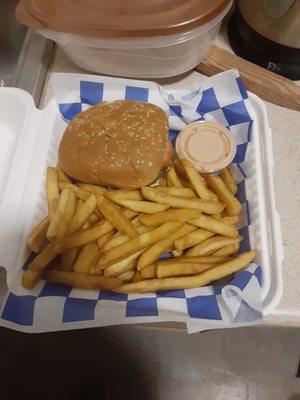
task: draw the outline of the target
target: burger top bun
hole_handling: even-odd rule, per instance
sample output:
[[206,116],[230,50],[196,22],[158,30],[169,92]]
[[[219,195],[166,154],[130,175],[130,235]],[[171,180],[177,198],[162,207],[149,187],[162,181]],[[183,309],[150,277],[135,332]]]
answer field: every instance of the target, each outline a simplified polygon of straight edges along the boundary
[[166,113],[156,105],[134,101],[119,100],[111,102],[104,102],[77,115],[68,126],[62,138],[59,148],[59,164],[68,175],[83,182],[95,184],[103,184],[114,187],[134,189],[149,184],[155,180],[158,175],[165,160],[165,154],[168,144],[168,119]]

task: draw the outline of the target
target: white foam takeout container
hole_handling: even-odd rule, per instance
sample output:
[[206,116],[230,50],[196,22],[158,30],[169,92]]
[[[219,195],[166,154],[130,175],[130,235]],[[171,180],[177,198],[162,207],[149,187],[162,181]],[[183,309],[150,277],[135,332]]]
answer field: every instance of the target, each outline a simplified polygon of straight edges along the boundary
[[[26,247],[26,239],[32,228],[46,213],[45,188],[45,169],[47,165],[55,165],[57,161],[57,150],[60,139],[66,126],[66,122],[59,115],[55,101],[51,100],[44,110],[37,109],[30,94],[20,89],[12,88],[0,88],[0,266],[4,266],[7,271],[7,286],[11,285],[17,272],[23,265],[28,255],[28,251]],[[252,223],[249,228],[251,246],[258,250],[255,262],[262,267],[263,273],[262,298],[264,315],[269,312],[279,303],[282,293],[282,272],[283,250],[281,237],[280,218],[276,209],[273,186],[273,170],[272,133],[268,123],[266,111],[264,104],[256,95],[249,94],[254,115],[253,132],[253,138],[249,144],[247,162],[242,165],[247,176],[246,183],[247,200],[251,203],[251,217]]]

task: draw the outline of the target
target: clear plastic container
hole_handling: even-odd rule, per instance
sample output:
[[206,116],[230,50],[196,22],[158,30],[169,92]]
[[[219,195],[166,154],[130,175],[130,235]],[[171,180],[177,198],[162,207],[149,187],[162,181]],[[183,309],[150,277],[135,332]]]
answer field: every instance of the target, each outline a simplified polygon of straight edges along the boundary
[[[214,10],[213,18],[207,16],[198,26],[189,22],[178,24],[180,31],[169,27],[167,31],[160,27],[161,31],[157,29],[160,35],[154,35],[145,30],[128,31],[128,37],[125,29],[118,31],[118,27],[102,34],[97,31],[90,35],[77,33],[85,28],[78,28],[75,34],[71,26],[60,25],[61,30],[49,29],[50,23],[35,27],[40,34],[56,42],[73,62],[84,69],[98,73],[128,77],[161,78],[179,75],[193,68],[201,62],[208,53],[217,34],[222,20],[229,10],[232,4],[232,0],[228,0],[225,6],[219,11]],[[18,18],[24,23],[24,18]]]

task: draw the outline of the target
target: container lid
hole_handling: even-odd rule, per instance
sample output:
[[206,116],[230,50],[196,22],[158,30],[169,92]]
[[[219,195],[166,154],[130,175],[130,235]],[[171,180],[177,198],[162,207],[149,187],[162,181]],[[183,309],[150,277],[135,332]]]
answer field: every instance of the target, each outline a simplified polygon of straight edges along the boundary
[[231,3],[231,0],[154,0],[148,1],[138,0],[38,0],[21,0],[16,11],[18,21],[34,29],[46,28],[69,33],[101,37],[123,37],[156,36],[165,35],[187,31],[207,23],[225,11]]
[[229,165],[232,161],[236,152],[236,146],[227,128],[219,123],[202,121],[204,122],[197,122],[187,125],[179,134],[176,141],[176,150],[180,159],[185,159],[191,162],[199,172],[210,173],[217,172]]

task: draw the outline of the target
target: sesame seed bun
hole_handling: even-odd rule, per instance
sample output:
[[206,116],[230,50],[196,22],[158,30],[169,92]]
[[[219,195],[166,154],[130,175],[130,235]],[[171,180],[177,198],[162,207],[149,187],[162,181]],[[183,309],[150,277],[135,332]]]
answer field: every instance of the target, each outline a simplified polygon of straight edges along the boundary
[[72,177],[87,183],[102,184],[119,188],[136,188],[152,183],[158,175],[165,161],[166,149],[168,145],[168,119],[166,113],[158,107],[152,104],[133,101],[120,100],[111,102],[105,102],[91,108],[77,115],[68,126],[62,138],[59,148],[59,163],[66,173]]

